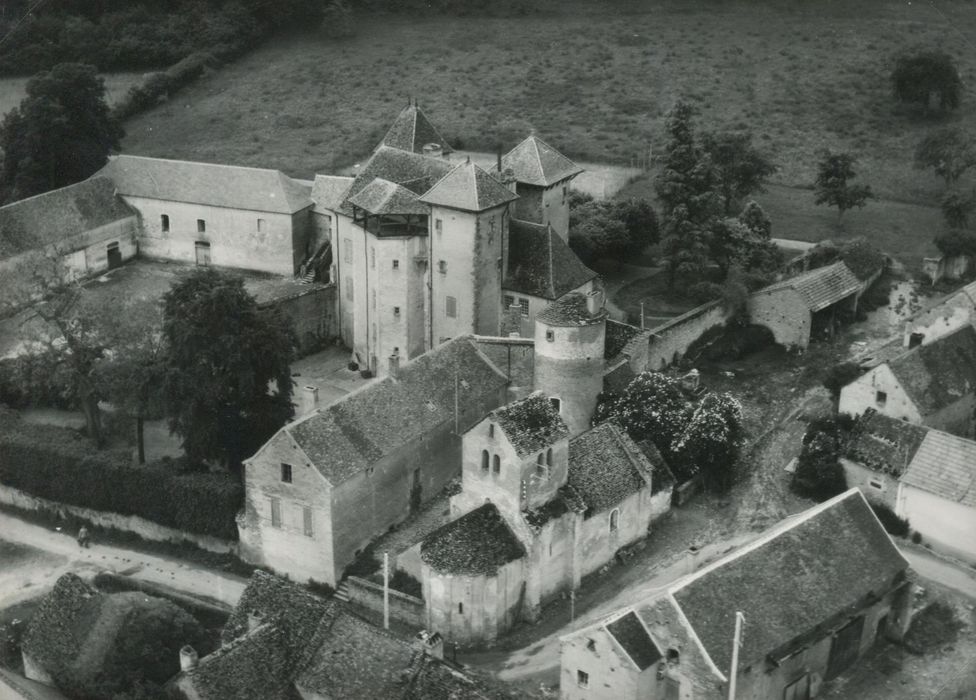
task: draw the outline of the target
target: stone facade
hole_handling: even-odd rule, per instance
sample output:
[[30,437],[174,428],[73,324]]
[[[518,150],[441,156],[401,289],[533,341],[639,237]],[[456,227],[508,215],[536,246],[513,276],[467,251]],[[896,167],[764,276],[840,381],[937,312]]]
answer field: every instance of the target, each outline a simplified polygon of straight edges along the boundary
[[686,353],[689,347],[711,328],[724,324],[728,319],[729,315],[719,302],[709,302],[650,330],[646,362],[645,367],[634,371],[653,370],[661,370],[669,366]]
[[846,386],[841,391],[838,409],[840,413],[845,413],[856,416],[871,408],[884,415],[921,425],[925,421],[918,409],[887,364],[882,364],[872,369]]
[[804,300],[792,289],[783,288],[770,291],[759,291],[749,297],[748,306],[750,322],[769,328],[778,344],[788,347],[805,348],[809,342],[812,325],[812,316]]

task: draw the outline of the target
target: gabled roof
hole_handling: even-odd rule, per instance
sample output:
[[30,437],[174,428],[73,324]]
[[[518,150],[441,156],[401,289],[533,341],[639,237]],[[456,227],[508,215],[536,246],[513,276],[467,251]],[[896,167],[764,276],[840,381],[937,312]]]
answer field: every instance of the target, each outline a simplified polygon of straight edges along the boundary
[[545,449],[569,435],[569,430],[550,400],[540,392],[534,392],[528,396],[491,412],[489,419],[497,423],[520,458]]
[[436,206],[442,206],[467,211],[478,212],[501,206],[515,200],[517,196],[479,166],[469,161],[458,165],[433,185],[430,189],[420,197],[421,201]]
[[197,700],[223,700],[227,698],[261,698],[265,700],[293,700],[295,696],[293,688],[294,664],[285,641],[285,629],[273,623],[263,623],[202,658],[196,668],[180,674],[175,680],[177,686],[183,688],[189,686],[193,691],[187,694]]
[[587,515],[605,511],[617,505],[629,496],[651,485],[653,466],[646,456],[615,421],[608,421],[597,426],[572,439],[569,444],[569,466],[568,483],[587,505]]
[[931,343],[916,347],[889,361],[888,366],[906,393],[923,414],[927,415],[953,404],[976,390],[976,330],[971,326],[965,326]]
[[422,154],[423,146],[430,144],[436,144],[440,146],[444,155],[453,152],[445,139],[429,120],[422,110],[415,104],[410,104],[400,112],[379,145]]
[[315,211],[324,213],[339,210],[355,178],[342,176],[316,175],[312,187],[311,196]]
[[926,436],[928,429],[922,426],[914,425],[879,413],[874,409],[868,409],[857,418],[850,435],[844,447],[844,456],[874,470],[897,477],[901,475],[912,460]]
[[428,207],[420,202],[416,194],[401,186],[381,178],[376,178],[347,200],[349,204],[376,215],[403,215],[412,214],[425,215],[429,213]]
[[527,138],[502,157],[502,170],[511,169],[517,182],[543,187],[547,187],[583,172],[583,168],[578,166],[554,148],[533,135]]
[[758,293],[765,293],[788,289],[794,289],[812,313],[819,311],[857,292],[862,284],[844,262],[840,261],[830,265],[810,271],[789,279],[778,282],[761,289]]
[[752,543],[675,584],[669,591],[715,665],[726,675],[729,670],[736,610],[744,614],[748,631],[743,638],[740,661],[743,668],[788,645],[822,624],[858,610],[873,594],[883,594],[903,576],[908,564],[882,527],[862,494],[856,488],[780,523]]
[[112,179],[121,195],[271,213],[293,214],[312,205],[309,188],[276,170],[125,155],[109,156],[109,162],[96,174]]
[[526,550],[499,512],[496,506],[489,502],[432,532],[422,541],[420,552],[422,560],[439,573],[471,576],[480,575],[493,575],[500,567],[526,555]]
[[347,200],[356,194],[376,178],[381,178],[402,186],[416,194],[422,194],[428,190],[440,179],[452,170],[453,165],[442,159],[428,157],[408,151],[381,145],[373,154],[355,178],[345,194],[346,199],[338,209],[344,213],[351,215],[352,209]]
[[937,430],[929,430],[900,481],[905,484],[933,494],[948,501],[955,502],[967,507],[976,509],[976,442]]
[[662,653],[635,612],[631,610],[605,625],[606,629],[613,638],[622,648],[640,671],[645,670],[662,658]]
[[503,289],[546,299],[553,300],[580,287],[596,277],[597,273],[586,267],[563,239],[549,227],[512,219],[510,225],[507,276],[503,283]]
[[76,236],[112,223],[136,217],[137,213],[115,194],[115,185],[110,179],[103,177],[94,177],[88,180],[41,194],[0,207],[0,260],[32,250],[41,249],[49,245],[62,243]]
[[302,449],[322,475],[332,484],[338,484],[367,468],[385,455],[391,454],[410,441],[454,419],[456,404],[463,411],[472,406],[481,406],[489,396],[494,395],[508,383],[505,375],[479,351],[470,336],[459,336],[400,366],[399,379],[388,376],[342,398],[336,402],[282,428]]
[[594,313],[590,313],[587,302],[587,296],[579,292],[570,292],[557,299],[537,315],[536,319],[548,325],[557,326],[583,326],[601,323],[606,319],[607,315],[605,308],[600,308]]

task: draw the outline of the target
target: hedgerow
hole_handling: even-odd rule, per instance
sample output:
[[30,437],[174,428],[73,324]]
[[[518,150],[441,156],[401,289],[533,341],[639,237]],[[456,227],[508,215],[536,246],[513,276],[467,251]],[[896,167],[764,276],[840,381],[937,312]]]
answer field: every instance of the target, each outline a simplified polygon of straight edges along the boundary
[[34,496],[70,505],[126,515],[136,515],[161,525],[193,533],[228,539],[237,539],[235,516],[243,504],[243,487],[232,475],[221,473],[196,473],[180,474],[158,463],[134,468],[128,450],[94,450],[89,441],[74,431],[57,427],[26,424],[11,412],[0,409],[0,484],[16,488]]

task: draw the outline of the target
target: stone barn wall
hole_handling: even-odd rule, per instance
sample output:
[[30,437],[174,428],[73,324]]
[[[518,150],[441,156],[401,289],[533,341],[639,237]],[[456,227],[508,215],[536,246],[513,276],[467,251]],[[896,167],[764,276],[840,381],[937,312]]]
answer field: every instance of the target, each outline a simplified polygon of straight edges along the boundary
[[718,300],[700,306],[650,330],[650,335],[646,363],[646,370],[661,370],[683,356],[691,345],[710,329],[725,323],[729,317],[729,313],[724,310]]

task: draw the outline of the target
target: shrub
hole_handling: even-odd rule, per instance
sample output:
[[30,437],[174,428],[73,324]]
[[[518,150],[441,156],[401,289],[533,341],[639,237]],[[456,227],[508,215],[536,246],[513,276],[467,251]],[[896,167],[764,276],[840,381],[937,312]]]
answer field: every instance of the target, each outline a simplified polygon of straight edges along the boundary
[[862,375],[862,371],[857,363],[851,362],[841,362],[831,367],[828,371],[822,383],[830,392],[832,399],[835,401],[839,400],[840,394],[843,388]]
[[391,578],[390,583],[390,587],[398,591],[416,598],[423,599],[423,591],[420,581],[405,571],[397,569]]
[[950,605],[942,601],[934,601],[915,616],[903,641],[906,648],[913,653],[921,655],[931,651],[935,651],[944,646],[955,642],[963,625]]
[[799,456],[796,470],[791,481],[790,488],[799,495],[821,502],[839,494],[847,489],[846,477],[842,466],[839,461],[839,440],[828,432],[815,432],[805,443]]
[[902,538],[907,537],[910,531],[910,525],[908,520],[897,516],[887,505],[871,503],[871,507],[886,531],[891,535]]
[[348,566],[344,572],[346,576],[355,576],[361,578],[367,578],[379,569],[380,565],[374,554],[374,545],[371,543],[358,553],[352,563]]
[[9,411],[1,411],[0,416],[0,483],[26,492],[34,496],[70,505],[126,515],[136,515],[161,525],[193,533],[228,539],[237,539],[236,516],[243,503],[243,488],[235,478],[227,474],[200,473],[178,474],[159,464],[133,468],[128,450],[93,451],[89,442],[74,431],[56,427],[25,424]]

